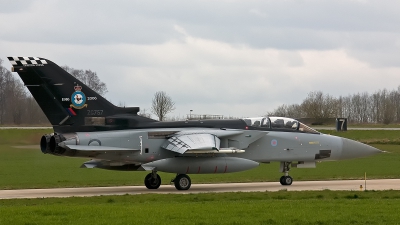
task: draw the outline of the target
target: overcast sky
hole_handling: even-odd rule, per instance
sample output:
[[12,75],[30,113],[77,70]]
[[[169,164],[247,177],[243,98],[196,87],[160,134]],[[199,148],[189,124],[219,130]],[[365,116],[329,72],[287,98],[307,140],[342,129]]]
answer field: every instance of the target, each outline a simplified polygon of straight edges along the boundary
[[3,66],[11,67],[6,56],[29,56],[46,58],[61,66],[66,65],[78,69],[89,69],[96,71],[101,80],[107,84],[108,92],[105,97],[115,104],[122,102],[127,106],[138,106],[149,111],[155,91],[165,91],[175,101],[176,109],[171,115],[184,117],[192,109],[194,114],[221,114],[227,116],[261,116],[283,104],[301,103],[310,91],[320,91],[337,97],[362,92],[372,93],[381,89],[396,90],[400,83],[400,0],[371,1],[367,0],[339,0],[325,1],[321,0],[231,1],[190,1],[186,0],[166,1],[131,1],[67,0],[63,1],[49,0],[0,0],[0,58],[4,60]]

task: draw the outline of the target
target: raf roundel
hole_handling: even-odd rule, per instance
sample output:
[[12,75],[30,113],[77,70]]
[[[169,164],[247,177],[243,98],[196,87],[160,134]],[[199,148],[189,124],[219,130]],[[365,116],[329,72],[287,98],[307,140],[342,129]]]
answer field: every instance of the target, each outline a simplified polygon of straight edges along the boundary
[[278,142],[276,139],[272,139],[274,140],[271,140],[271,146],[275,146],[273,147],[277,146]]
[[86,101],[86,97],[84,93],[80,90],[82,90],[82,87],[78,85],[74,87],[75,91],[72,95],[71,98],[71,107],[78,109],[83,109],[81,108],[87,107]]

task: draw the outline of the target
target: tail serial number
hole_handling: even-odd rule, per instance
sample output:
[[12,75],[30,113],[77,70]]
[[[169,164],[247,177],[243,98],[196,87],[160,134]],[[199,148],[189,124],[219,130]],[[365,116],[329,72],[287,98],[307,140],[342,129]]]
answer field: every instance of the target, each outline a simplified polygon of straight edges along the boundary
[[87,110],[87,115],[92,116],[96,116],[103,115],[103,110]]

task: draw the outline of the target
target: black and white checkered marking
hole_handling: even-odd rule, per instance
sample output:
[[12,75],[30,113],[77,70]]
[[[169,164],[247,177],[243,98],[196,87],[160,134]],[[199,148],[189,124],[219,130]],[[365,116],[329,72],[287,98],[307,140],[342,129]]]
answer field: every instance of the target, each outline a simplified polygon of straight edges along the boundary
[[35,57],[8,57],[8,58],[10,62],[13,66],[43,66],[48,63],[47,62],[47,61],[41,58]]

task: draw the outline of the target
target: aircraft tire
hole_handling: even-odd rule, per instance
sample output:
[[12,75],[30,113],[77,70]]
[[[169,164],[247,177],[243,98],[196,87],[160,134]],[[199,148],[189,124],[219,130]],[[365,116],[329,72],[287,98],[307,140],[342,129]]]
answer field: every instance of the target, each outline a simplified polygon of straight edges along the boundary
[[174,184],[177,190],[188,190],[191,186],[191,180],[189,176],[185,174],[178,174],[174,180]]
[[282,176],[280,179],[281,186],[282,185],[291,185],[293,181],[293,178],[290,176]]
[[157,178],[155,179],[153,178],[152,173],[150,173],[145,177],[144,182],[145,186],[149,189],[158,189],[160,187],[161,183],[161,178],[157,173]]
[[285,176],[284,181],[285,185],[291,185],[293,181],[293,178],[290,176]]
[[280,183],[281,185],[285,185],[284,181],[285,177],[286,176],[281,176],[280,179]]

